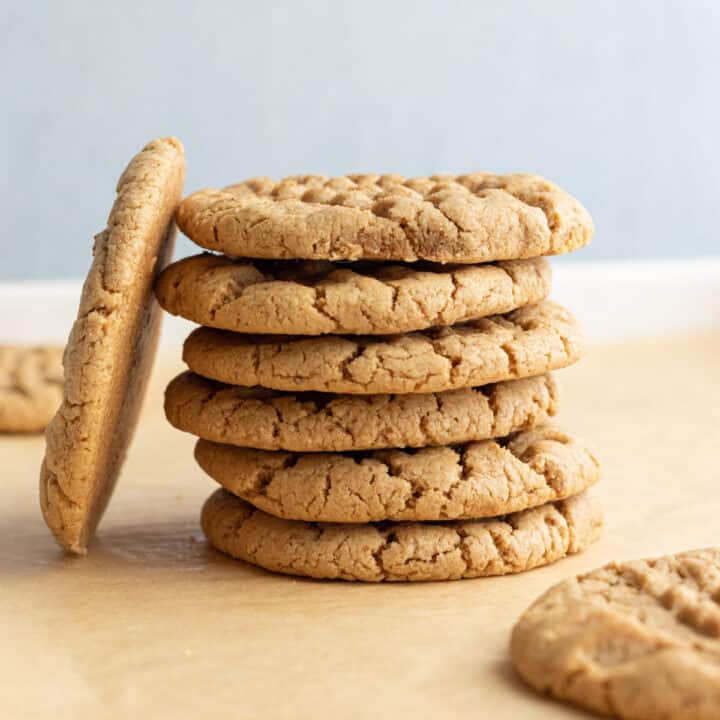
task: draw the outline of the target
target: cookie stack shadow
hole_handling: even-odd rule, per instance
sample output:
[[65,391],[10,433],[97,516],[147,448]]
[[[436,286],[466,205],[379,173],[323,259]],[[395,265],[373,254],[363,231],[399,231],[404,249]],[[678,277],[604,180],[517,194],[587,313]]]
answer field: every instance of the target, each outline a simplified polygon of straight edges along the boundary
[[588,488],[599,479],[599,463],[588,446],[552,424],[559,405],[554,372],[577,361],[584,351],[581,331],[570,312],[548,299],[552,276],[545,256],[570,251],[589,243],[593,224],[583,207],[560,188],[538,176],[473,174],[407,180],[399,176],[295,177],[276,182],[260,178],[221,190],[203,190],[185,198],[176,216],[180,229],[208,252],[169,265],[158,279],[155,292],[164,309],[202,325],[187,338],[182,356],[190,369],[173,380],[166,390],[165,412],[172,425],[199,438],[194,453],[199,466],[222,487],[208,498],[202,512],[203,529],[211,545],[235,557],[277,572],[320,578],[371,581],[445,580],[522,572],[582,550],[598,537],[603,518]]

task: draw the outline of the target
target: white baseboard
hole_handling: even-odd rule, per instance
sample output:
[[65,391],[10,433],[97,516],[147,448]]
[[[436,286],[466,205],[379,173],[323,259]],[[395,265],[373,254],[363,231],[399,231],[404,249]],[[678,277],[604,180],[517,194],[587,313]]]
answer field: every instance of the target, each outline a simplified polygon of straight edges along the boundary
[[[584,326],[588,339],[594,343],[720,329],[720,257],[688,260],[577,262],[555,263],[552,297],[571,309]],[[0,283],[0,342],[34,343],[45,342],[64,343],[76,314],[81,285],[81,281],[53,281],[40,283]],[[182,319],[166,316],[163,329],[162,345],[178,347],[193,325]]]
[[610,342],[638,338],[720,329],[720,257],[686,260],[569,262],[555,264],[552,297],[571,309],[582,324],[590,342]]

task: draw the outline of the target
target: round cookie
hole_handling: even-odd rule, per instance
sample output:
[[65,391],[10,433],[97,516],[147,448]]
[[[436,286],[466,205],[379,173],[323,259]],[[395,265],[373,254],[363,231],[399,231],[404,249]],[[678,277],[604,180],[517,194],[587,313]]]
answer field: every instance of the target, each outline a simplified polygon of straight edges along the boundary
[[475,173],[464,175],[439,175],[409,179],[396,175],[353,175],[331,178],[314,175],[288,177],[276,183],[268,178],[256,178],[220,190],[206,188],[184,199],[176,216],[181,230],[202,247],[240,257],[282,259],[431,261],[435,262],[474,263],[534,257],[568,252],[588,244],[593,233],[593,222],[582,204],[554,184],[536,175]]
[[42,432],[60,404],[62,396],[62,384],[63,378],[62,359],[63,349],[59,347],[29,347],[6,345],[0,345],[0,432],[25,433]]
[[209,497],[203,508],[201,520],[204,533],[212,545],[229,555],[272,571],[315,578],[369,581],[422,581],[447,580],[517,573],[551,563],[569,554],[583,550],[598,537],[602,527],[602,513],[595,500],[586,494],[495,519],[436,523],[329,524],[286,520],[266,514],[220,488]]
[[507,315],[484,318],[448,328],[434,328],[421,332],[397,336],[364,337],[328,336],[312,338],[253,336],[205,328],[196,329],[185,342],[183,357],[190,369],[203,376],[231,384],[249,387],[257,386],[288,391],[311,391],[358,394],[393,393],[430,393],[537,375],[572,364],[579,359],[583,350],[582,334],[578,323],[567,310],[552,302],[546,302],[521,308]]
[[235,261],[223,256],[205,254],[184,259],[165,268],[156,285],[156,294],[161,305],[169,312],[205,326],[247,333],[318,335],[331,333],[364,334],[388,334],[414,331],[436,326],[447,326],[470,319],[507,312],[543,300],[550,290],[551,272],[549,263],[543,258],[505,262],[494,265],[434,266],[417,267],[368,263],[340,265],[320,261],[277,262],[269,261]]
[[384,521],[432,521],[486,518],[516,512],[575,495],[587,489],[599,479],[600,464],[589,447],[550,425],[542,425],[501,440],[487,440],[454,447],[427,447],[414,452],[393,449],[353,455],[333,453],[292,454],[248,449],[199,440],[194,455],[203,470],[226,489],[266,513],[291,520],[354,523]]
[[564,582],[548,590],[523,615],[512,632],[511,655],[519,674],[536,689],[601,713],[630,720],[716,720],[720,707],[720,548],[711,548],[649,560],[614,563]]
[[331,452],[398,447],[419,447],[451,444],[504,436],[547,420],[556,413],[558,391],[553,377],[549,374],[491,385],[427,394],[376,395],[286,394],[261,388],[246,388],[221,384],[187,372],[174,379],[167,388],[165,396],[165,412],[170,423],[179,429],[210,441],[266,450],[286,450],[300,452]]
[[137,421],[157,341],[161,312],[152,294],[153,281],[171,253],[174,230],[173,217],[182,193],[185,165],[182,143],[172,137],[154,140],[132,159],[118,182],[116,197],[105,230],[95,237],[93,262],[83,288],[78,315],[71,331],[65,355],[64,401],[46,431],[47,449],[40,476],[40,501],[44,519],[60,544],[71,552],[84,553],[111,495]]

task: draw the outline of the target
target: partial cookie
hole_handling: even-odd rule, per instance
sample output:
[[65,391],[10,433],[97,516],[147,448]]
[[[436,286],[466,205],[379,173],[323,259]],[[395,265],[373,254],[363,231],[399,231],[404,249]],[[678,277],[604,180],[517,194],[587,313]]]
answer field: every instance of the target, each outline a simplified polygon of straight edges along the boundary
[[392,334],[450,325],[470,319],[507,312],[543,300],[550,290],[551,273],[549,263],[543,258],[476,266],[427,266],[419,268],[413,266],[360,263],[339,266],[328,262],[237,261],[221,256],[205,254],[182,260],[169,266],[160,276],[156,288],[157,299],[167,311],[205,326],[247,333],[318,335],[330,333],[365,334]]
[[447,328],[437,328],[401,336],[361,337],[327,336],[315,338],[252,336],[204,328],[196,329],[185,342],[183,356],[190,369],[205,377],[245,387],[261,386],[278,390],[361,394],[382,393],[427,393],[474,386],[537,375],[572,364],[579,359],[583,351],[582,333],[576,320],[566,309],[552,302],[546,302],[522,308],[504,316],[494,316]]
[[64,398],[60,409],[46,430],[47,448],[40,479],[40,501],[45,520],[60,544],[69,551],[84,553],[110,497],[136,425],[157,341],[161,311],[153,297],[153,281],[171,253],[174,233],[173,216],[181,196],[185,166],[182,144],[174,138],[164,138],[153,141],[133,158],[119,180],[116,198],[105,230],[95,237],[94,260],[84,285],[77,318],[72,329],[65,355]]
[[62,384],[63,378],[62,359],[63,349],[59,347],[27,347],[6,345],[0,347],[0,432],[24,433],[29,432],[41,432],[59,407],[62,396]]
[[338,395],[311,393],[285,394],[261,388],[246,388],[221,384],[190,373],[183,373],[171,382],[165,393],[165,412],[168,419],[176,428],[215,442],[267,450],[285,450],[305,452],[362,450],[392,447],[419,447],[451,444],[504,436],[548,420],[556,412],[558,391],[551,374],[474,388],[466,388],[439,393],[387,395]]
[[295,454],[254,450],[200,440],[196,445],[195,456],[202,469],[227,490],[271,515],[293,520],[351,523],[383,521],[429,521],[485,518],[513,513],[578,494],[599,480],[600,466],[591,449],[551,425],[543,425],[501,440],[488,440],[455,447],[429,447],[416,451],[388,450],[359,454],[316,453]]
[[630,720],[718,720],[720,709],[720,548],[711,548],[650,560],[615,563],[564,582],[550,589],[525,612],[512,632],[511,655],[518,672],[533,688],[599,712]]
[[525,258],[568,252],[588,244],[593,233],[593,222],[582,204],[554,184],[536,175],[477,173],[457,176],[445,175],[407,179],[399,175],[351,175],[342,177],[294,176],[275,182],[268,178],[256,178],[221,190],[207,189],[192,194],[181,203],[177,219],[181,230],[199,245],[233,256],[278,259],[360,260],[358,259],[474,263]]
[[203,530],[211,544],[229,555],[272,571],[315,578],[369,581],[421,581],[446,580],[517,573],[551,563],[569,554],[583,550],[599,536],[602,526],[602,513],[595,500],[586,494],[495,519],[438,523],[328,524],[286,520],[268,515],[220,488],[205,503],[201,518]]

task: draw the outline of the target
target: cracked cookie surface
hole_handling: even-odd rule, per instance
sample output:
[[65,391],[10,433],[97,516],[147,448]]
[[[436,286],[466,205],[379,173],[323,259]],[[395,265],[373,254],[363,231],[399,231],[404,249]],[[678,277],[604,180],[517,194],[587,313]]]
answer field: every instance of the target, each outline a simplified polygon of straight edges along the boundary
[[83,288],[78,315],[71,331],[65,355],[64,397],[61,406],[46,430],[47,447],[40,478],[40,502],[45,521],[60,544],[69,551],[83,554],[110,498],[137,420],[155,350],[159,328],[160,309],[153,297],[152,286],[157,271],[164,265],[171,251],[174,232],[173,216],[181,196],[185,167],[183,147],[175,138],[162,138],[149,143],[128,165],[117,184],[117,195],[105,229],[94,238],[94,259]]
[[315,175],[288,177],[276,182],[268,178],[256,178],[222,189],[203,189],[183,199],[176,219],[181,230],[200,246],[239,257],[286,259],[353,260],[359,259],[472,263],[525,258],[568,252],[588,244],[594,231],[590,215],[579,202],[556,185],[536,175],[475,173],[463,175],[440,175],[407,179],[399,175],[350,175],[331,178]]
[[221,256],[206,254],[184,259],[165,268],[156,285],[156,294],[161,305],[169,312],[205,326],[247,333],[318,335],[330,333],[365,334],[388,334],[414,331],[436,326],[447,326],[470,319],[503,313],[544,300],[550,289],[551,273],[549,263],[543,258],[477,266],[417,266],[368,263],[335,264],[321,261],[287,262],[237,261]]
[[62,358],[63,351],[62,347],[40,346],[35,347],[27,346],[0,345],[0,432],[26,433],[41,432],[59,407],[62,396],[62,383],[63,379]]
[[716,720],[720,706],[720,548],[712,548],[646,560],[615,563],[566,581],[550,589],[525,612],[512,632],[511,657],[520,675],[535,689],[589,708],[597,712],[629,720]]
[[545,421],[556,413],[558,401],[557,385],[551,374],[474,388],[464,388],[440,393],[385,395],[336,395],[320,393],[287,394],[260,388],[246,388],[222,384],[185,372],[170,382],[165,394],[165,413],[170,423],[179,429],[210,441],[257,449],[311,452],[330,452],[397,447],[422,447],[430,445],[445,445],[503,436]]
[[231,384],[249,387],[257,386],[288,391],[311,391],[358,394],[387,393],[427,393],[480,385],[542,374],[574,363],[582,355],[584,344],[579,324],[568,311],[556,303],[545,301],[501,316],[493,316],[446,328],[439,328],[398,336],[327,336],[312,338],[275,337],[246,335],[206,328],[196,329],[185,342],[183,357],[190,369],[202,376]]
[[542,425],[500,440],[487,440],[454,447],[434,447],[411,451],[395,449],[353,454],[327,453],[296,454],[253,450],[200,440],[196,445],[195,456],[201,468],[224,488],[268,514],[292,520],[352,523],[384,521],[430,521],[485,518],[516,512],[579,494],[599,480],[600,464],[589,447],[551,425]]
[[223,489],[219,489],[210,496],[204,505],[201,518],[204,533],[214,547],[234,557],[275,572],[321,579],[337,579],[373,582],[449,580],[516,573],[551,563],[569,554],[581,551],[598,538],[602,527],[602,513],[595,499],[586,493],[564,500],[494,519],[435,523],[332,524],[303,522],[277,518],[257,509]]

